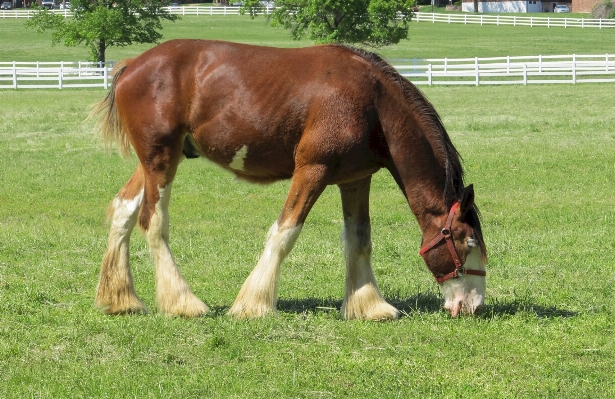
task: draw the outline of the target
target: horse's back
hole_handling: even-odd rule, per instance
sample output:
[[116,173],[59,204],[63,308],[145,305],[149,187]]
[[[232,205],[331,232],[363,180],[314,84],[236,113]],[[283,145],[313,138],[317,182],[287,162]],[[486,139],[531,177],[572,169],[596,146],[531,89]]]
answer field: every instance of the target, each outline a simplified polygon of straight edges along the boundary
[[370,170],[377,169],[367,138],[363,136],[374,130],[374,98],[377,94],[378,81],[368,61],[347,48],[340,46],[318,46],[296,49],[284,49],[216,41],[186,40],[173,40],[154,47],[131,61],[117,87],[118,96],[125,97],[117,102],[128,107],[136,125],[158,125],[161,132],[189,132],[201,154],[241,176],[253,180],[267,181],[291,177],[298,162],[336,162],[342,164],[342,159],[331,161],[332,157],[353,156],[368,160]]

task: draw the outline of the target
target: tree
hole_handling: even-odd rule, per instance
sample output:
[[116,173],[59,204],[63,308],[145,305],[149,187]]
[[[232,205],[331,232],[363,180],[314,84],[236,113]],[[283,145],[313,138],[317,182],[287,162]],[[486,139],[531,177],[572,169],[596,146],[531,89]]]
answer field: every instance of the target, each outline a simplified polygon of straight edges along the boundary
[[65,18],[61,15],[43,9],[26,22],[26,27],[34,29],[39,32],[52,31],[52,45],[63,41],[65,46],[74,46],[82,44],[89,48],[91,61],[105,62],[105,50],[112,46],[126,46],[136,43],[156,43],[162,38],[162,34],[158,31],[162,29],[161,20],[174,21],[180,17],[171,14],[165,7],[166,0],[72,0],[73,18]]
[[[412,15],[412,10],[415,0],[275,0],[275,8],[269,17],[273,26],[280,26],[289,30],[293,39],[298,40],[305,36],[318,43],[344,43],[361,44],[376,47],[398,43],[402,39],[407,38],[408,28]],[[258,0],[245,0],[241,10],[249,13],[253,17],[264,8],[262,3]]]

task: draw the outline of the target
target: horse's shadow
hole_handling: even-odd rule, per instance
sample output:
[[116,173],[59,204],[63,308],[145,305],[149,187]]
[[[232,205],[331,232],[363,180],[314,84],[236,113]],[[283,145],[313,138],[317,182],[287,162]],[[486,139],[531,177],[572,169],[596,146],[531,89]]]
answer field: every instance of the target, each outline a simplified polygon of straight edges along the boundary
[[[479,316],[480,318],[489,319],[507,316],[511,316],[521,313],[532,315],[539,318],[551,318],[574,317],[579,313],[552,306],[545,307],[534,303],[528,300],[502,300],[496,299],[485,304]],[[445,312],[442,297],[433,292],[422,292],[406,298],[401,298],[397,295],[385,296],[385,300],[397,308],[400,312],[400,317],[409,317],[417,313],[436,313]],[[342,300],[314,298],[304,298],[300,299],[279,299],[277,307],[280,312],[301,314],[305,313],[338,312],[342,304]]]

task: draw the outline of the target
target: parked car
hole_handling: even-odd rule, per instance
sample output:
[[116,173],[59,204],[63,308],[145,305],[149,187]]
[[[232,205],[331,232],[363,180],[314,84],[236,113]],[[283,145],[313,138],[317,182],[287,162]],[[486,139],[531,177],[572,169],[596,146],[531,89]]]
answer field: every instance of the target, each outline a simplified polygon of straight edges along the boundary
[[55,9],[55,1],[53,0],[42,0],[42,2],[41,4],[42,8],[50,9]]
[[569,13],[570,11],[567,5],[556,5],[554,9],[554,13]]
[[69,1],[65,1],[65,2],[60,3],[60,9],[64,9],[68,10],[71,9],[71,3]]
[[0,5],[0,9],[5,10],[11,10],[12,8],[12,3],[10,2],[4,2]]

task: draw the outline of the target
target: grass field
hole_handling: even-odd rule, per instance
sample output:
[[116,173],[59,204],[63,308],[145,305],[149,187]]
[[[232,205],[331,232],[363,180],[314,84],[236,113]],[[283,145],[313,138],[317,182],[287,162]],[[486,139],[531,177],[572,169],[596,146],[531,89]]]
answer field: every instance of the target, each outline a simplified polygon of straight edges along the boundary
[[[402,310],[401,320],[384,323],[340,320],[339,309],[343,295],[344,266],[339,238],[342,217],[337,190],[329,187],[314,208],[296,246],[281,270],[279,316],[243,322],[224,316],[261,251],[267,229],[279,213],[289,183],[284,182],[264,187],[242,183],[206,161],[186,161],[180,167],[171,204],[171,248],[194,292],[215,310],[211,316],[194,320],[166,318],[155,312],[153,268],[143,237],[133,235],[131,259],[137,290],[151,311],[147,316],[107,317],[92,307],[93,298],[108,228],[103,220],[108,203],[128,178],[137,161],[104,152],[92,125],[83,123],[89,105],[105,95],[101,90],[1,91],[0,128],[0,354],[0,398],[169,398],[345,398],[615,398],[614,287],[615,241],[611,232],[615,223],[615,106],[610,85],[499,86],[495,87],[435,87],[422,89],[441,115],[454,143],[464,157],[469,182],[474,183],[490,256],[486,310],[481,317],[452,319],[442,310],[439,290],[417,253],[420,241],[419,230],[393,180],[383,171],[375,175],[371,199],[375,274],[385,298]],[[227,28],[236,40],[281,45],[304,45],[286,40],[283,32],[234,21],[236,27],[219,25],[219,36]],[[585,35],[593,53],[606,44],[595,31],[539,30],[554,37],[553,53],[567,53],[565,35]],[[40,40],[17,46],[26,58],[70,54],[63,46],[48,50]],[[175,37],[195,32],[194,21],[184,20],[174,26]],[[498,32],[491,40],[490,54],[507,51]],[[466,36],[479,37],[484,27],[465,28]],[[462,44],[450,44],[451,52],[463,57]],[[137,48],[121,49],[123,58]],[[1,33],[11,25],[0,22]]]
[[[409,39],[377,51],[388,58],[443,58],[508,56],[520,55],[601,54],[612,53],[615,29],[545,28],[538,27],[480,26],[421,22],[410,24]],[[201,17],[191,16],[174,23],[163,23],[164,40],[176,38],[196,38],[229,40],[247,43],[286,47],[306,46],[312,43],[307,40],[293,41],[285,30],[267,27],[266,18],[258,17],[253,20],[246,16],[235,16]],[[84,47],[67,48],[62,45],[50,46],[51,38],[50,34],[41,35],[24,28],[24,19],[2,19],[0,23],[0,61],[72,61],[87,60],[88,52]],[[107,60],[117,60],[137,55],[153,45],[145,44],[121,48],[112,48],[107,51]]]

